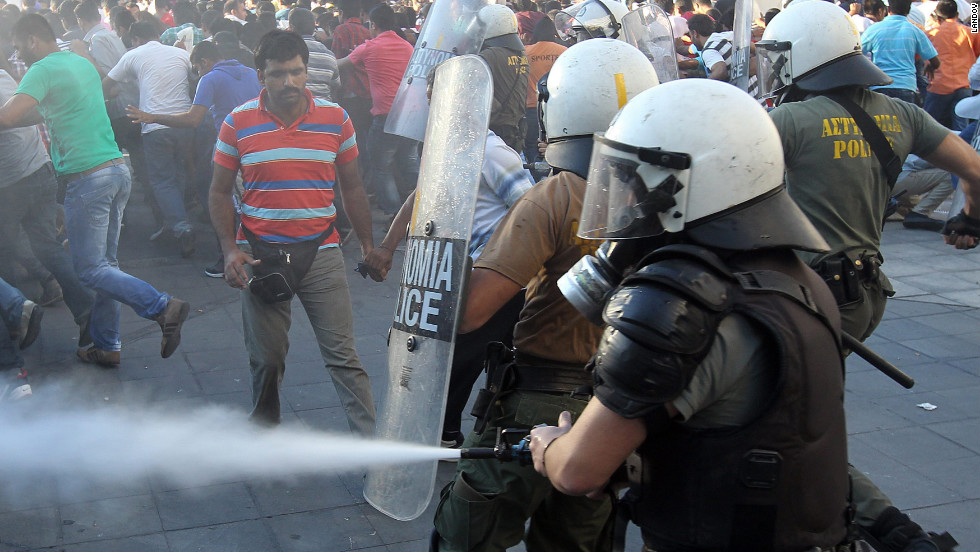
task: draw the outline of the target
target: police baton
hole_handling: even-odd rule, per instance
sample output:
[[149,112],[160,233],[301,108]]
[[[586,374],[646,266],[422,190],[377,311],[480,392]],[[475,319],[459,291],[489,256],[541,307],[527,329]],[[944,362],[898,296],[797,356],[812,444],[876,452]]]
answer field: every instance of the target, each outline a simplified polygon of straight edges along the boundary
[[902,386],[907,389],[911,389],[915,383],[914,379],[846,332],[841,332],[843,344],[880,371]]

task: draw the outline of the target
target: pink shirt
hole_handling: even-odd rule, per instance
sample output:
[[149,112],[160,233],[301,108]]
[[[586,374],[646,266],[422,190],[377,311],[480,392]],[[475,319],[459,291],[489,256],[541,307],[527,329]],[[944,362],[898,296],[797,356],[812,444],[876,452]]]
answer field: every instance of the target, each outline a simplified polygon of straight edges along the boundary
[[389,112],[395,96],[414,49],[412,45],[391,31],[385,31],[374,38],[363,43],[355,48],[348,57],[355,67],[367,74],[370,85],[370,91],[373,104],[371,110],[371,115],[383,115]]

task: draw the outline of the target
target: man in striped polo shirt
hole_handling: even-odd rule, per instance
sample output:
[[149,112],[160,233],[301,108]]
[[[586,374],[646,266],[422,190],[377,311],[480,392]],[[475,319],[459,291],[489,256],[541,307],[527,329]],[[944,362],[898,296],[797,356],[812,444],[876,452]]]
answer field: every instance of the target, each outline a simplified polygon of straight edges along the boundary
[[[246,291],[255,261],[241,229],[235,233],[232,194],[237,171],[241,170],[245,189],[242,199],[242,224],[260,241],[276,244],[298,243],[321,237],[333,223],[337,213],[333,204],[335,182],[342,189],[347,209],[365,257],[373,248],[371,217],[357,167],[357,149],[354,129],[345,111],[336,104],[314,98],[306,88],[309,51],[303,39],[294,33],[276,30],[264,35],[254,55],[259,79],[265,87],[259,97],[235,109],[223,123],[216,146],[213,180],[209,198],[211,217],[221,243],[225,264],[224,277],[230,286]],[[352,432],[368,437],[374,434],[375,410],[369,379],[355,352],[350,298],[337,231],[332,229],[320,246],[311,267],[294,290],[311,321],[320,350],[346,412]],[[241,294],[245,340],[250,359],[253,406],[250,418],[257,423],[272,425],[280,423],[279,387],[284,373],[290,322],[290,301],[268,304],[250,292]]]

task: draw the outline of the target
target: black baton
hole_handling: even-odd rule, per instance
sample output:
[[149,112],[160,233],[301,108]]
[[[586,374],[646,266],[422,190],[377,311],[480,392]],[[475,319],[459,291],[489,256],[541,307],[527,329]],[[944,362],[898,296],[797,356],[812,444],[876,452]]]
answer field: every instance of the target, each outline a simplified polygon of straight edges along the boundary
[[915,385],[915,380],[905,373],[852,336],[845,332],[841,332],[843,344],[880,371],[908,390]]

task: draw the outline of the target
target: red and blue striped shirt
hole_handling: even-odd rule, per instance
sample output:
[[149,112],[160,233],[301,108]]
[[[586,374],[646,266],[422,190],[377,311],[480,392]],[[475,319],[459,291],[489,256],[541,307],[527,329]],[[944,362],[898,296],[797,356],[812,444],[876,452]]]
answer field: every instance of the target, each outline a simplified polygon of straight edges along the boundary
[[[233,171],[241,169],[244,186],[241,208],[243,224],[261,240],[274,243],[293,243],[310,240],[323,233],[337,216],[334,204],[335,164],[345,164],[355,161],[358,154],[353,126],[346,112],[335,103],[315,98],[306,90],[309,110],[288,127],[266,108],[267,90],[262,90],[260,96],[236,108],[226,118],[219,133],[214,159],[214,163]],[[339,246],[339,236],[335,229],[320,247]],[[247,243],[240,228],[236,239],[240,243]]]

